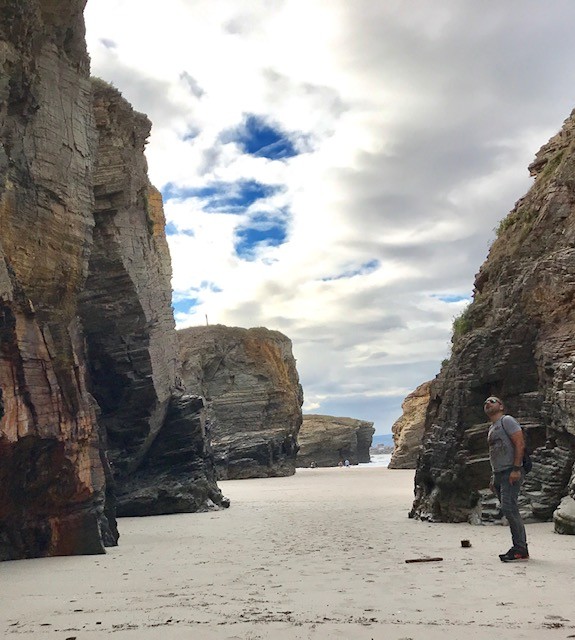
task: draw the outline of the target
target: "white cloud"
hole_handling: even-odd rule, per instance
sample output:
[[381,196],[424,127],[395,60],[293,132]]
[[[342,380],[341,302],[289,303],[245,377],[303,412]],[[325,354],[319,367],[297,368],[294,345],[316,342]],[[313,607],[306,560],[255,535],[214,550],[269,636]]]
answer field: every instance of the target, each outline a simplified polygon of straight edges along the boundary
[[[467,302],[445,302],[438,295],[468,297],[497,225],[530,184],[526,166],[574,106],[575,42],[571,35],[575,4],[562,0],[547,5],[531,0],[473,2],[469,0],[445,0],[433,4],[334,0],[255,0],[247,4],[228,0],[89,0],[86,11],[87,33],[94,74],[113,82],[139,111],[147,113],[154,123],[147,153],[152,181],[160,188],[172,183],[184,196],[166,202],[166,218],[179,233],[170,236],[176,300],[195,299],[199,303],[188,313],[179,309],[177,319],[180,325],[211,323],[276,328],[292,338],[308,410],[374,420],[379,433],[389,431],[405,394],[436,373],[448,353],[452,320]],[[250,113],[281,129],[302,154],[280,161],[244,154],[241,145],[222,136],[243,124]],[[238,213],[207,212],[201,192],[188,193],[220,182],[238,186],[241,180],[282,187]],[[286,215],[287,242],[279,246],[257,245],[250,261],[235,253],[238,230],[254,224],[254,216],[265,210],[279,225]]]

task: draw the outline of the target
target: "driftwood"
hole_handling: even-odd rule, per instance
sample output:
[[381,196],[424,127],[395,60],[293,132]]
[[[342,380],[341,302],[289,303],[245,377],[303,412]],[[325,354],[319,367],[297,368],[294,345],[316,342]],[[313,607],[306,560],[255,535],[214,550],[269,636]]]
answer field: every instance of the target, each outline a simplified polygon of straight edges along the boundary
[[406,563],[429,562],[442,561],[443,561],[443,557],[429,557],[425,558],[406,559],[405,562]]

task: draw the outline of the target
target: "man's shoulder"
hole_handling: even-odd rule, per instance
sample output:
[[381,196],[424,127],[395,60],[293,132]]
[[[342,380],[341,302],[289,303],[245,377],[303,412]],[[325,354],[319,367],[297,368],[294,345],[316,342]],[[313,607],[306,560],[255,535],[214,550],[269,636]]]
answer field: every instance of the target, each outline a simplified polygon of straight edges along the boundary
[[521,430],[521,426],[517,420],[511,415],[506,414],[501,417],[501,423],[504,429],[509,432],[513,433],[519,430]]

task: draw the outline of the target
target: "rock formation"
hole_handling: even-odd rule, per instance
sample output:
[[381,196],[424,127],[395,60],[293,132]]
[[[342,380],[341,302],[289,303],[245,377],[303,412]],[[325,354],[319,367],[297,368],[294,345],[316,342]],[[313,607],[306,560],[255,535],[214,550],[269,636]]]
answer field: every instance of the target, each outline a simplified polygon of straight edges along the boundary
[[177,359],[177,340],[171,304],[171,263],[164,228],[165,224],[161,196],[149,183],[144,148],[151,126],[147,117],[135,111],[116,89],[99,80],[93,80],[94,109],[98,135],[97,160],[93,177],[95,201],[93,244],[88,267],[88,276],[81,296],[80,310],[85,330],[93,393],[100,407],[99,421],[106,434],[106,446],[114,477],[117,515],[139,515],[204,510],[222,502],[222,497],[215,483],[215,471],[210,450],[204,440],[205,414],[201,398],[183,398]]
[[219,479],[283,476],[295,473],[296,440],[302,419],[301,408],[303,396],[292,352],[291,341],[283,334],[263,328],[248,329],[216,325],[193,327],[178,331],[180,357],[182,364],[182,377],[187,389],[205,397],[209,405],[209,428]]
[[575,535],[575,468],[569,481],[567,489],[568,495],[564,497],[553,515],[555,531],[558,533],[563,534]]
[[431,398],[426,417],[424,445],[416,473],[416,492],[412,516],[444,521],[462,521],[472,517],[482,517],[481,492],[486,489],[490,473],[486,443],[487,423],[482,410],[482,402],[490,393],[505,399],[507,411],[516,416],[527,430],[535,464],[522,488],[523,509],[526,515],[542,520],[549,519],[567,493],[575,458],[575,111],[565,122],[563,129],[540,150],[529,169],[536,180],[527,195],[519,201],[500,227],[487,259],[476,278],[473,303],[454,323],[453,349],[450,361],[431,385]]
[[299,450],[296,463],[298,467],[310,467],[313,461],[318,467],[336,466],[347,459],[353,465],[370,461],[369,451],[375,430],[371,422],[345,417],[335,417],[331,416],[307,414],[303,416],[303,422],[298,438]]
[[182,395],[177,375],[175,331],[170,303],[170,262],[165,238],[161,198],[148,182],[143,149],[150,125],[145,117],[135,113],[116,91],[97,81],[93,92],[84,40],[83,0],[0,0],[0,560],[63,554],[102,553],[105,545],[116,544],[115,501],[120,513],[141,514],[200,510],[227,503],[216,486],[213,459],[204,435],[205,412],[201,398]]
[[394,440],[394,449],[388,468],[403,469],[415,469],[417,465],[417,460],[422,447],[422,440],[424,432],[426,412],[430,397],[430,382],[424,382],[405,398],[402,404],[403,415],[391,426]]
[[108,523],[104,515],[105,478],[94,403],[87,390],[83,338],[78,319],[78,296],[86,277],[93,223],[93,199],[90,178],[95,155],[96,133],[92,109],[88,59],[83,38],[83,1],[0,0],[0,453],[0,560],[77,553],[103,553],[103,542],[114,543],[113,522]]

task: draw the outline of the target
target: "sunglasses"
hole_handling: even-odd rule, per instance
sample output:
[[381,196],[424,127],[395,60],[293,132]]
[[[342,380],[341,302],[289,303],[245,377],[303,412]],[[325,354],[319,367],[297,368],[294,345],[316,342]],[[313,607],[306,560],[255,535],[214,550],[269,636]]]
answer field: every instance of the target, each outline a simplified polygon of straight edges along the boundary
[[496,398],[489,398],[483,403],[485,404],[489,404],[487,403],[494,404],[500,403],[500,400]]

